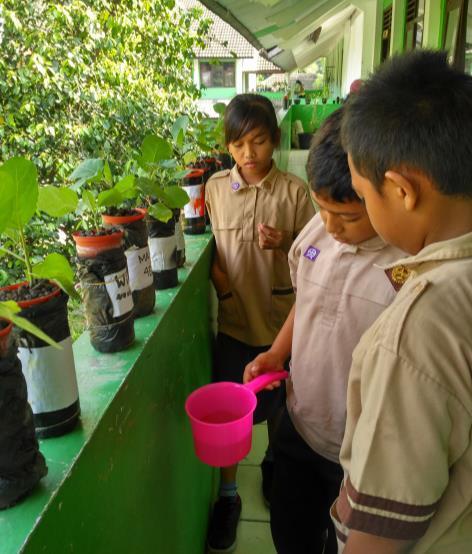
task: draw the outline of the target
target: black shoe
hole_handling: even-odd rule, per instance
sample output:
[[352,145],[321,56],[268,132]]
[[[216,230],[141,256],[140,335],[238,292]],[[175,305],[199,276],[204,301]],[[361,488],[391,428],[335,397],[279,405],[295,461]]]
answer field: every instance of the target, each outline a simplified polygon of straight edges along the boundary
[[238,522],[240,518],[242,503],[238,494],[234,497],[220,497],[215,504],[210,522],[208,534],[208,548],[210,553],[230,553],[235,549],[236,543],[236,534]]
[[273,477],[274,467],[273,461],[263,460],[261,464],[262,482],[262,491],[264,502],[268,508],[270,507],[272,490]]

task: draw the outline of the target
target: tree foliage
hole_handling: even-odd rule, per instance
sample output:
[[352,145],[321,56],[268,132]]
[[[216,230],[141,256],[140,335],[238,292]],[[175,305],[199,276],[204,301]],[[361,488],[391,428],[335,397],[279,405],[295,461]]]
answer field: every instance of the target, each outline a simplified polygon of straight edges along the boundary
[[192,83],[192,68],[193,48],[201,46],[210,22],[202,18],[199,10],[182,11],[170,0],[68,0],[56,3],[43,0],[4,0],[0,8],[0,155],[4,161],[14,156],[23,155],[36,162],[41,183],[60,183],[82,159],[95,157],[106,158],[112,165],[123,167],[132,149],[136,150],[146,134],[171,128],[177,116],[183,112],[191,113],[198,91]]

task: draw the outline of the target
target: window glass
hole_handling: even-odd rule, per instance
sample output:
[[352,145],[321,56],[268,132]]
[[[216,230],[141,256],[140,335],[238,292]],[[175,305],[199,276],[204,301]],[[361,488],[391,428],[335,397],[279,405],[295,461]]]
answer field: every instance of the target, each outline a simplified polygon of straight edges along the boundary
[[202,85],[208,88],[215,87],[235,88],[235,62],[229,62],[214,63],[206,62],[200,62],[200,80]]

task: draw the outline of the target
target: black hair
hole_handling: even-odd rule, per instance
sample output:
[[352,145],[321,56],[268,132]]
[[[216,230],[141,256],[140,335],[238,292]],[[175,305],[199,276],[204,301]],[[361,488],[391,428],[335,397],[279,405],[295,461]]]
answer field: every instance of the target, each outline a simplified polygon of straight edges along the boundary
[[325,119],[313,138],[311,144],[306,169],[309,183],[313,191],[321,195],[325,195],[337,202],[344,202],[359,201],[359,198],[353,189],[346,153],[343,148],[341,141],[341,125],[344,109],[342,106]]
[[384,181],[385,172],[403,167],[419,171],[428,177],[436,188],[444,195],[472,196],[472,77],[452,68],[447,62],[446,52],[418,50],[393,58],[380,67],[345,104],[346,110],[342,126],[342,139],[344,147],[349,153],[358,172],[371,181],[376,188],[380,189]]
[[239,94],[233,98],[226,108],[224,118],[225,139],[226,145],[238,140],[249,132],[259,127],[264,128],[269,134],[273,143],[278,144],[280,135],[275,110],[271,101],[264,96],[256,94]]

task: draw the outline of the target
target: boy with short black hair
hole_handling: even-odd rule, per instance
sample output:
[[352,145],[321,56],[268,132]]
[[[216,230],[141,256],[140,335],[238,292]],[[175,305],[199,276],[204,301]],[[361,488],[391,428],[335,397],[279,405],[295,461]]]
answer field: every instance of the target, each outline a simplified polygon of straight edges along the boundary
[[362,334],[394,299],[396,291],[388,276],[374,265],[388,263],[402,256],[402,252],[385,244],[372,228],[364,206],[352,189],[347,157],[340,140],[342,108],[326,119],[314,138],[310,150],[307,172],[320,212],[306,226],[294,242],[289,254],[292,283],[296,291],[296,303],[269,351],[261,354],[246,366],[245,381],[270,369],[281,369],[291,353],[291,376],[287,383],[287,408],[283,415],[274,441],[275,457],[274,475],[271,499],[271,527],[274,543],[279,554],[334,554],[337,550],[335,533],[329,517],[329,508],[337,495],[343,475],[338,456],[344,430],[347,381],[352,351]]
[[441,554],[469,554],[472,550],[472,330],[472,77],[451,68],[442,52],[417,51],[394,59],[382,66],[348,103],[343,126],[343,142],[348,153],[354,188],[364,200],[373,226],[384,239],[412,254],[392,267],[393,274],[410,276],[395,300],[366,333],[355,350],[349,380],[346,429],[340,458],[345,472],[344,484],[332,513],[344,554],[382,553]]

